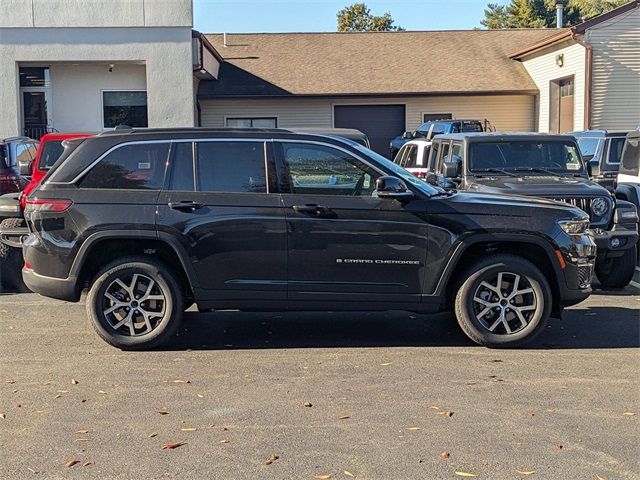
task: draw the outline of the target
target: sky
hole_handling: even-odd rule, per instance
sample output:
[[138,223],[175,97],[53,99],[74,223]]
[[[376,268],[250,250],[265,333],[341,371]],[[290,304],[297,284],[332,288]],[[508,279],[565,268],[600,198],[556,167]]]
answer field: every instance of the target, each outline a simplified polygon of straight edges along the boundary
[[[337,24],[336,15],[339,10],[359,0],[194,0],[194,28],[202,33],[283,32],[309,32],[336,31]],[[505,0],[363,0],[375,16],[389,11],[396,24],[408,30],[428,30],[471,29],[479,26],[487,3],[507,3]]]

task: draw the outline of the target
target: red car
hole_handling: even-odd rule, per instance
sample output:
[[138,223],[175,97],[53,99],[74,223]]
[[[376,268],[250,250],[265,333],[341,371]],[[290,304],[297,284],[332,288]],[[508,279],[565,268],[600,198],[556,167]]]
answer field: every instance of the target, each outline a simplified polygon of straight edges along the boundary
[[24,176],[31,175],[30,181],[21,192],[7,194],[0,196],[0,288],[21,291],[25,290],[21,275],[22,261],[20,242],[23,235],[28,233],[23,216],[27,196],[37,187],[51,166],[58,160],[64,149],[62,145],[62,141],[93,136],[89,133],[49,133],[42,136],[33,163],[21,163],[17,166],[20,170],[20,175]]

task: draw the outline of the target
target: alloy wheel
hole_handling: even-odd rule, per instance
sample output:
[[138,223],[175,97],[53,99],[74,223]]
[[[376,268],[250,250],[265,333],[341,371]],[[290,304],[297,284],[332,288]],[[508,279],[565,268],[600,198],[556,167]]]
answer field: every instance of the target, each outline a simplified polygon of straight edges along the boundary
[[166,296],[158,282],[145,275],[137,273],[130,273],[118,277],[109,284],[103,295],[103,307],[102,312],[109,326],[119,334],[127,336],[138,336],[148,334],[158,326],[164,316],[167,303]]
[[475,291],[473,299],[473,309],[475,317],[479,324],[493,334],[508,335],[514,334],[524,329],[531,321],[539,307],[539,300],[529,280],[524,276],[510,272],[497,272],[488,278],[482,281]]

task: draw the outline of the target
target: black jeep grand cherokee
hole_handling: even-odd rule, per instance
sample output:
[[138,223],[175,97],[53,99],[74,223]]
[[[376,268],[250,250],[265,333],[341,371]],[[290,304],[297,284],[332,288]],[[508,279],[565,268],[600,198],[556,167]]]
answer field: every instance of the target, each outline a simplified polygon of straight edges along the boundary
[[486,194],[450,193],[422,182],[388,160],[349,140],[277,130],[230,130],[174,129],[118,131],[68,143],[63,156],[28,202],[26,216],[31,234],[25,239],[23,278],[36,293],[75,302],[88,287],[87,312],[98,334],[110,344],[126,349],[153,348],[174,337],[184,309],[195,302],[200,311],[215,309],[268,310],[402,310],[432,312],[453,308],[461,328],[474,342],[492,346],[522,343],[541,331],[550,315],[589,296],[595,247],[587,231],[589,220],[580,209],[556,202]]

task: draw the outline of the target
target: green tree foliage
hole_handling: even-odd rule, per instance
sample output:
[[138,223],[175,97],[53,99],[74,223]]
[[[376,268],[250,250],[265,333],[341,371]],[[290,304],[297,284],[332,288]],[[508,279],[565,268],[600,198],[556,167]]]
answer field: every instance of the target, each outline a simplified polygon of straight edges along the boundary
[[365,3],[355,3],[340,10],[337,15],[337,26],[339,32],[353,32],[376,31],[401,31],[405,29],[394,25],[394,21],[388,11],[380,16],[372,15],[370,10]]
[[[533,28],[556,27],[556,6],[557,0],[511,0],[510,5],[489,4],[484,12],[484,18],[480,23],[489,29],[508,28]],[[580,23],[586,19],[600,14],[627,3],[629,0],[562,0],[565,6],[564,13],[564,26],[570,26]]]

